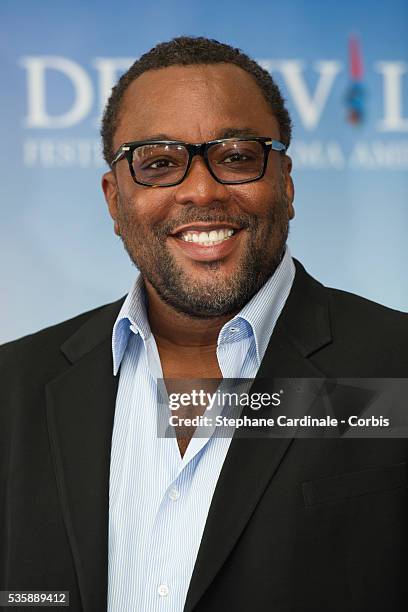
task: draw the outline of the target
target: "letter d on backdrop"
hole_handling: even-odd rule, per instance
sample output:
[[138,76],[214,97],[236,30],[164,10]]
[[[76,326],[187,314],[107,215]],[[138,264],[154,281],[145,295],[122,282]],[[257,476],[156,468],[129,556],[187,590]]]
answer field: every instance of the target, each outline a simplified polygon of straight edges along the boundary
[[[63,57],[55,56],[28,56],[22,58],[20,63],[27,71],[28,107],[28,114],[26,118],[26,126],[30,128],[65,128],[73,126],[84,118],[89,112],[93,103],[93,93],[92,84],[89,77],[83,68],[76,63]],[[47,113],[46,104],[46,69],[59,71],[71,80],[75,93],[74,101],[70,109],[63,114],[51,116]]]

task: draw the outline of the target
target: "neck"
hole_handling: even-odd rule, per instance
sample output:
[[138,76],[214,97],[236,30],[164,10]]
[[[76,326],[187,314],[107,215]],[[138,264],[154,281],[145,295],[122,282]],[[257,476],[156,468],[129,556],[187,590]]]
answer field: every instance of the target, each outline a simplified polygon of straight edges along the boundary
[[148,299],[148,307],[147,309],[150,327],[155,338],[163,344],[167,344],[180,347],[216,347],[219,333],[224,324],[232,318],[236,313],[232,313],[222,316],[203,319],[187,315],[178,311],[163,301],[149,282],[145,281],[146,292]]

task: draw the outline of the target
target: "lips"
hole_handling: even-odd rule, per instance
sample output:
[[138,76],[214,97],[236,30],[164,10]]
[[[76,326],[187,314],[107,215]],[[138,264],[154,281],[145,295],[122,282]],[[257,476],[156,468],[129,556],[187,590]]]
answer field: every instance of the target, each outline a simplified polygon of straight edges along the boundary
[[214,261],[222,259],[226,257],[236,248],[241,231],[239,228],[234,228],[226,224],[194,224],[196,225],[185,226],[169,237],[173,245],[179,250],[188,257],[196,261]]
[[192,223],[180,226],[171,232],[171,236],[177,236],[182,233],[191,231],[206,232],[217,231],[221,229],[227,229],[238,230],[243,228],[237,225],[226,222],[215,222],[209,223],[201,222]]
[[189,230],[180,233],[176,236],[184,241],[198,243],[202,246],[212,246],[225,240],[227,240],[234,234],[234,230],[230,228],[221,228],[217,229],[213,229],[209,231]]

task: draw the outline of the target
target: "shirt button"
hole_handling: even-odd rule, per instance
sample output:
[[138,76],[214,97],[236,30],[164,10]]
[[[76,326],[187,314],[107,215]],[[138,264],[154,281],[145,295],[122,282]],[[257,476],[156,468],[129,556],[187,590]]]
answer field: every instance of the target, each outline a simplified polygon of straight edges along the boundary
[[230,333],[235,333],[239,332],[239,328],[237,327],[230,327],[229,330]]
[[166,597],[169,593],[169,589],[167,585],[163,584],[161,584],[158,588],[158,594],[162,597]]
[[180,496],[180,493],[178,489],[174,488],[170,490],[169,494],[169,498],[174,501],[178,500]]

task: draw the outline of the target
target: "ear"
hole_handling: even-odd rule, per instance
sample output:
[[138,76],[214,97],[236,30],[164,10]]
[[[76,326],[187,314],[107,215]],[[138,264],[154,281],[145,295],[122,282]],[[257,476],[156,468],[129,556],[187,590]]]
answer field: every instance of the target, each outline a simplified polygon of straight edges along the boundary
[[288,200],[288,213],[289,219],[293,219],[295,215],[295,211],[293,206],[294,196],[294,186],[293,181],[291,176],[292,164],[292,159],[287,155],[283,155],[283,173],[284,177],[285,189]]
[[117,218],[118,216],[118,188],[117,184],[116,177],[112,170],[104,174],[102,178],[102,188],[104,193],[105,199],[107,203],[110,215],[114,222],[114,230],[115,234],[119,236],[120,234]]

